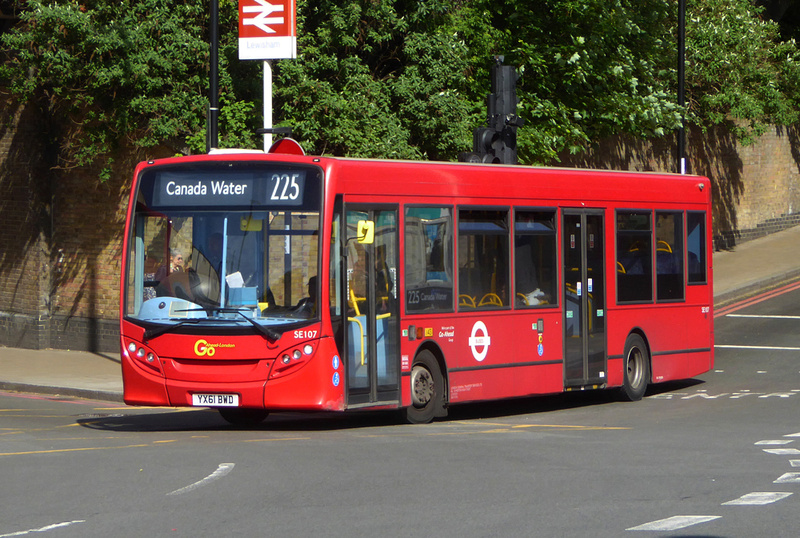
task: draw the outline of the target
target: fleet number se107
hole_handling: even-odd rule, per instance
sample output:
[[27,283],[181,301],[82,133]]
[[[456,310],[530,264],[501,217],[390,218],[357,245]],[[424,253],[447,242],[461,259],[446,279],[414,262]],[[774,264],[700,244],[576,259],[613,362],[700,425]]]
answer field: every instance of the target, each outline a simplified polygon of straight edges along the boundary
[[316,330],[295,330],[294,333],[294,339],[312,339],[317,337],[318,331]]

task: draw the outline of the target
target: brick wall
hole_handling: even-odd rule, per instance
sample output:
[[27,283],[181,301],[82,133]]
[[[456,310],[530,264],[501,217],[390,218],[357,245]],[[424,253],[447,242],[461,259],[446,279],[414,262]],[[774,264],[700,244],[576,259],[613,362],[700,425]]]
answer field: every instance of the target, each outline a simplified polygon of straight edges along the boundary
[[42,129],[35,114],[13,102],[0,97],[0,118],[5,118],[0,125],[0,342],[15,346],[37,348],[47,345],[46,339],[51,288],[49,251],[50,205],[49,180],[45,144],[41,136]]
[[[740,145],[727,127],[721,126],[702,132],[698,129],[688,130],[686,148],[687,172],[708,177],[712,182],[714,233],[717,248],[730,248],[736,244],[782,230],[800,223],[800,127],[771,129],[750,146]],[[577,156],[563,155],[558,166],[591,167],[612,169],[677,172],[675,136],[652,141],[641,141],[623,137],[615,137],[603,141],[586,153]]]
[[47,146],[44,126],[40,123],[34,110],[23,108],[9,100],[0,101],[0,117],[10,118],[0,126],[0,345],[37,349],[52,348],[114,352],[118,350],[119,286],[122,239],[131,175],[136,162],[149,156],[129,150],[120,152],[111,179],[101,184],[97,170],[55,168],[54,149]]
[[[118,155],[112,179],[100,184],[96,170],[55,170],[53,150],[47,143],[46,130],[36,113],[0,96],[0,173],[0,345],[40,349],[47,347],[115,352],[118,344],[119,271],[124,218],[131,174],[137,161],[156,156],[166,156],[170,152],[160,149],[151,156],[125,149]],[[751,146],[741,147],[723,127],[703,133],[692,131],[687,136],[688,171],[711,177],[714,188],[714,231],[719,247],[725,247],[800,223],[800,138],[798,128],[772,130]],[[620,169],[675,171],[674,137],[647,143],[620,137],[603,141],[583,156],[564,156],[558,165]]]

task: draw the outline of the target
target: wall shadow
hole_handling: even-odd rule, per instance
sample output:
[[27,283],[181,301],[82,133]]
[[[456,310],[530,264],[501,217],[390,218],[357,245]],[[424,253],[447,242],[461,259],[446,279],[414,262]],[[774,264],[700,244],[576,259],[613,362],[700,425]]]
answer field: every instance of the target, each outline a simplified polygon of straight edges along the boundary
[[[737,208],[746,190],[742,177],[743,163],[738,152],[738,146],[731,123],[725,123],[705,130],[692,126],[686,131],[686,173],[709,177],[712,184],[713,219],[716,248],[730,248],[736,244],[738,225]],[[600,141],[588,148],[584,153],[572,156],[567,151],[559,155],[560,162],[550,163],[554,166],[616,170],[653,171],[675,173],[679,171],[676,135],[643,140],[623,135],[619,135]],[[792,148],[799,148],[800,139],[796,136]]]

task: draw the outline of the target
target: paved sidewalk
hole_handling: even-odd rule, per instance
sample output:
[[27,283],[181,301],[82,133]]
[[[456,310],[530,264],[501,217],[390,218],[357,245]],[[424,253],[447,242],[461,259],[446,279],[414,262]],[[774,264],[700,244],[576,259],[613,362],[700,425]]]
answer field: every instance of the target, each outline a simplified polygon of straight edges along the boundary
[[[119,355],[112,353],[96,353],[61,350],[34,350],[0,347],[0,390],[79,397],[118,402],[122,402],[122,386]],[[719,307],[741,299],[800,276],[800,225],[790,229],[742,244],[729,251],[713,253],[715,297],[715,306]]]

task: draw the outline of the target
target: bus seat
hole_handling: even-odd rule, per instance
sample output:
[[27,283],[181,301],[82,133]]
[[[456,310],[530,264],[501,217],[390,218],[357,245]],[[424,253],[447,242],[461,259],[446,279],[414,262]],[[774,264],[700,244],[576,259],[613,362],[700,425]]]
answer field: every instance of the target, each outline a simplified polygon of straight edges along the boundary
[[495,293],[488,293],[483,296],[478,304],[479,307],[488,305],[495,306],[503,306],[503,303],[499,296]]
[[472,296],[465,294],[459,294],[459,306],[463,307],[476,308],[476,304],[475,300]]

